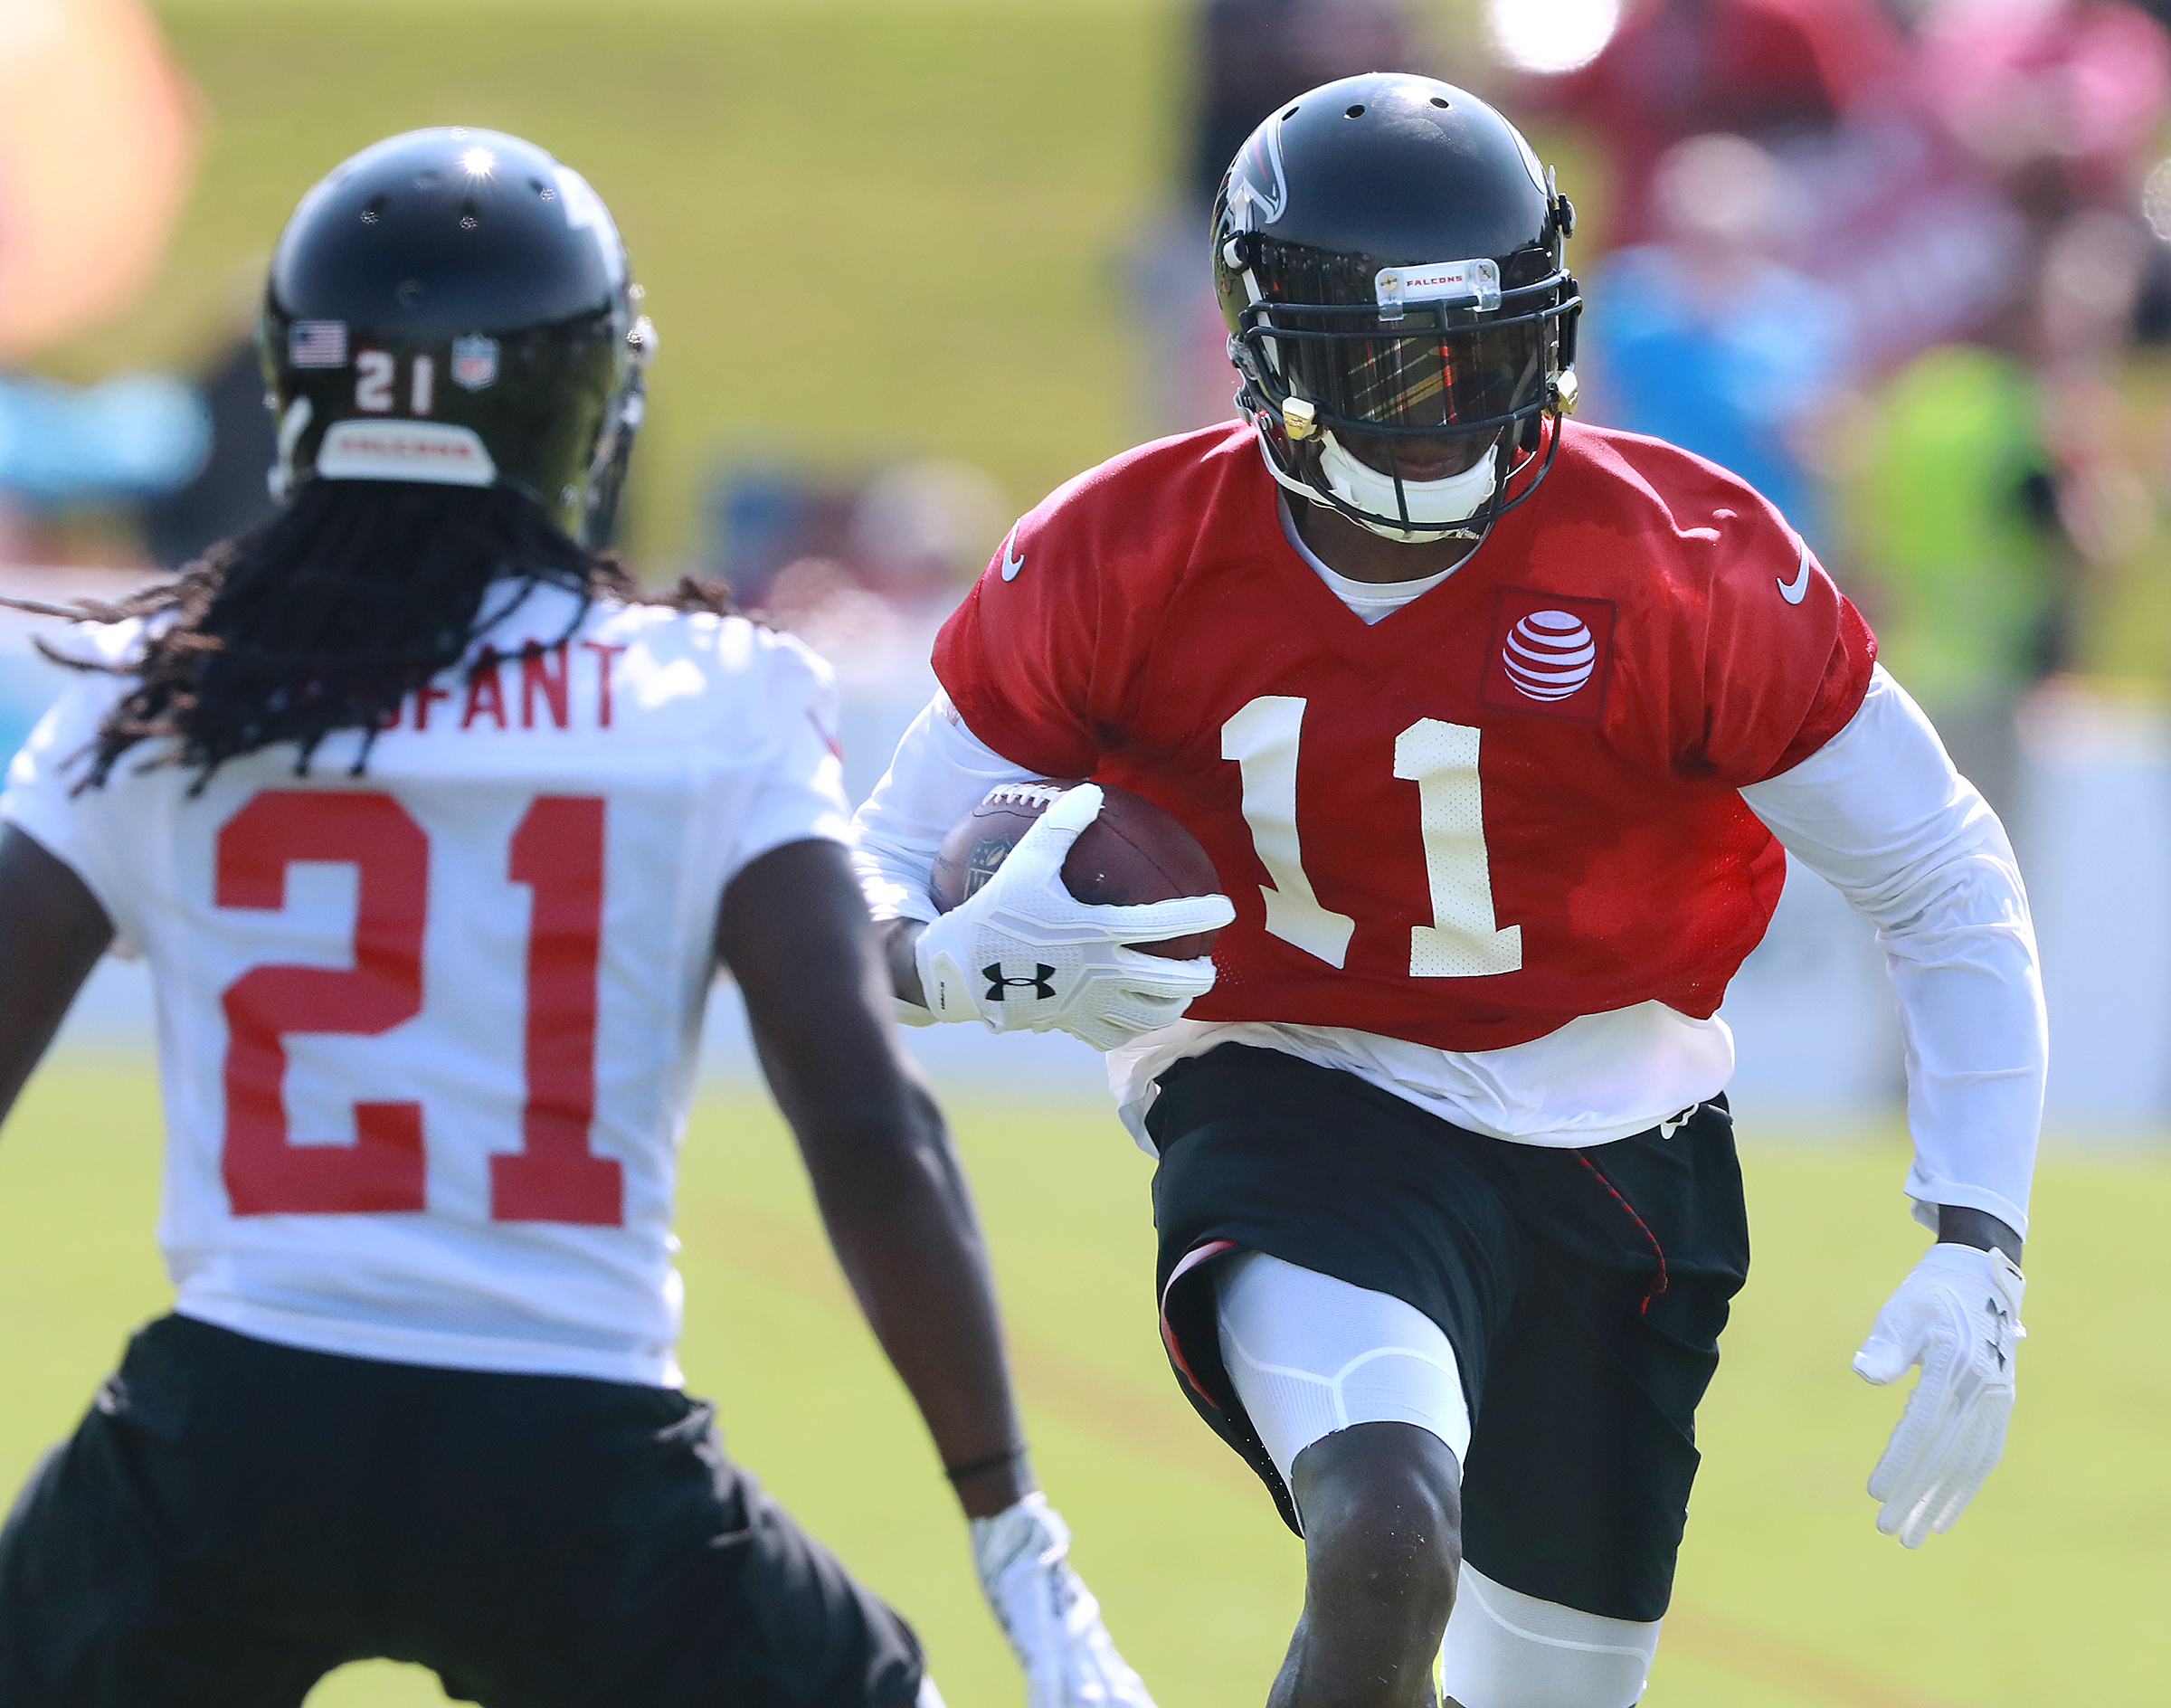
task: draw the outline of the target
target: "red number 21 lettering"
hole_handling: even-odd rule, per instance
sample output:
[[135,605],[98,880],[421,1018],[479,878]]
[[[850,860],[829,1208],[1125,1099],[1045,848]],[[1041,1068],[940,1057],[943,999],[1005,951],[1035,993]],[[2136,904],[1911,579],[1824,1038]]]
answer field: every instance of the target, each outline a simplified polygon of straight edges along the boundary
[[[288,1036],[304,1033],[377,1036],[421,1013],[428,881],[428,834],[391,795],[275,789],[254,795],[218,833],[214,899],[223,907],[277,910],[285,906],[288,867],[303,861],[352,865],[357,876],[353,969],[266,964],[243,973],[222,994],[229,1030],[223,1175],[235,1215],[418,1211],[425,1208],[422,1108],[417,1100],[356,1102],[354,1144],[294,1144],[284,1098]],[[542,796],[533,802],[512,836],[508,878],[533,893],[526,971],[526,1084],[520,1151],[490,1158],[493,1219],[615,1225],[622,1219],[622,1166],[588,1150],[595,1100],[594,1053],[603,878],[604,802],[595,797]]]
[[588,1140],[594,1110],[597,991],[603,894],[604,802],[601,798],[544,796],[535,801],[512,836],[509,873],[515,882],[532,887],[533,906],[527,949],[523,1150],[491,1157],[492,1214],[498,1219],[616,1225],[622,1219],[622,1170],[618,1161],[592,1154]]

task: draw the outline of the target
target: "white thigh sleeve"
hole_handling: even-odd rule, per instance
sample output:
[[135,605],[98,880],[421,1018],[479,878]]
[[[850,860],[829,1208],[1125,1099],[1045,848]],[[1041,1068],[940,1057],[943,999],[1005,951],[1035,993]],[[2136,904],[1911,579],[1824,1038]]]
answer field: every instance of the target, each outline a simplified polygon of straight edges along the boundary
[[1443,1694],[1463,1708],[1629,1708],[1642,1698],[1663,1622],[1635,1622],[1597,1616],[1539,1599],[1494,1583],[1465,1562],[1443,1647]]
[[1363,1422],[1393,1420],[1429,1429],[1448,1446],[1459,1462],[1466,1457],[1472,1428],[1455,1354],[1443,1330],[1407,1302],[1289,1264],[1266,1254],[1243,1250],[1214,1264],[1220,1349],[1229,1378],[1285,1483],[1291,1483],[1293,1461],[1304,1448],[1324,1437]]

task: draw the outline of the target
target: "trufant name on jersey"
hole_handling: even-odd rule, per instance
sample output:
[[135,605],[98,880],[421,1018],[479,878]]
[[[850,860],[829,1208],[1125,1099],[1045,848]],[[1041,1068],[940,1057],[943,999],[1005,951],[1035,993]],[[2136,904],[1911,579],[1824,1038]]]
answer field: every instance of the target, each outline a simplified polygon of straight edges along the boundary
[[613,720],[613,662],[626,647],[589,640],[546,645],[533,641],[507,653],[484,645],[465,671],[462,687],[444,688],[431,682],[409,694],[381,727],[425,733],[457,730],[610,729]]

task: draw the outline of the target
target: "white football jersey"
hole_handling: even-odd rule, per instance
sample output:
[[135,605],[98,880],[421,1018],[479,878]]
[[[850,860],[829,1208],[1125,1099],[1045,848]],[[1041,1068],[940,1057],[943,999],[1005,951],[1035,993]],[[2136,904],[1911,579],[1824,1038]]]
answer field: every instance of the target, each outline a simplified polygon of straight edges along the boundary
[[[77,792],[96,727],[132,678],[86,675],[49,713],[13,764],[0,812],[75,869],[107,909],[119,954],[147,955],[155,978],[167,1145],[159,1237],[182,1314],[284,1344],[406,1362],[675,1385],[681,1286],[671,1264],[676,1153],[691,1096],[719,901],[734,874],[764,850],[806,837],[848,840],[828,667],[797,642],[735,619],[600,602],[577,625],[573,595],[539,587],[497,622],[463,663],[408,698],[355,776],[360,733],[335,735],[301,777],[289,744],[223,765],[203,790],[153,742],[128,751],[104,787]],[[130,623],[81,638],[106,658],[125,659],[139,631]]]

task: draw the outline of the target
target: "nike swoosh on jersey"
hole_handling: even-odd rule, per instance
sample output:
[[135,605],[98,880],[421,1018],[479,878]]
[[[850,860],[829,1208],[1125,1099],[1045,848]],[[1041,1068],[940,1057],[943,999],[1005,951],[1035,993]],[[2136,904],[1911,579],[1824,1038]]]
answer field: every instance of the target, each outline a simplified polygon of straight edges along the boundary
[[1805,545],[1797,573],[1791,583],[1775,578],[1775,583],[1783,598],[1790,604],[1799,604],[1806,595],[1809,578],[1809,556]]
[[1003,560],[1000,572],[1002,579],[1006,582],[1013,581],[1024,566],[1023,555],[1012,555],[1012,550],[1016,532],[1015,527],[1005,540],[1003,549]]

